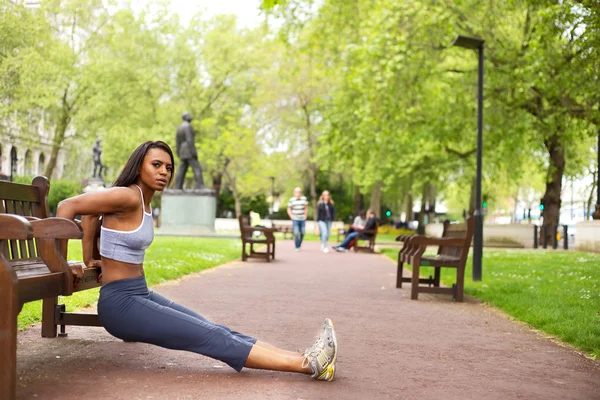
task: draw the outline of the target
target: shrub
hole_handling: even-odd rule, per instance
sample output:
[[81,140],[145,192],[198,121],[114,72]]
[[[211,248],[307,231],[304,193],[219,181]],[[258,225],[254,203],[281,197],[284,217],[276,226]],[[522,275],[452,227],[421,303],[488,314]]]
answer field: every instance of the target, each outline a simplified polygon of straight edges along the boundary
[[79,182],[71,180],[52,180],[50,187],[49,196],[48,200],[50,211],[54,216],[58,203],[63,200],[67,198],[75,196],[79,194],[81,190],[81,186]]

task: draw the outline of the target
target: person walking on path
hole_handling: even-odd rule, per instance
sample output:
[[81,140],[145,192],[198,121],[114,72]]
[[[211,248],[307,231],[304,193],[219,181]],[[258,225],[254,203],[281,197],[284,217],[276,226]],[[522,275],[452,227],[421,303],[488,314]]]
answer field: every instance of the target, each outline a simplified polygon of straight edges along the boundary
[[321,251],[325,253],[330,252],[327,246],[327,242],[330,236],[332,223],[335,219],[335,213],[334,202],[331,197],[329,191],[326,190],[322,192],[319,200],[318,207],[317,217],[321,241]]
[[376,228],[378,220],[373,211],[370,208],[367,212],[367,220],[363,229],[359,230],[349,233],[341,244],[333,247],[336,251],[340,252],[344,252],[348,250],[350,246],[356,238],[360,235],[360,238],[365,239],[369,239],[373,235],[371,234],[362,232],[363,230],[368,231]]
[[293,225],[293,233],[296,251],[299,251],[305,234],[305,227],[308,211],[308,202],[305,196],[302,196],[302,190],[299,186],[294,189],[294,196],[289,201],[287,211]]
[[[334,378],[337,353],[337,343],[333,323],[326,318],[320,337],[303,353],[283,350],[208,320],[195,312],[175,303],[148,289],[143,268],[145,251],[153,241],[154,235],[150,202],[157,191],[162,191],[168,186],[174,173],[174,158],[170,147],[164,142],[148,141],[139,146],[130,157],[123,170],[109,190],[81,195],[59,202],[56,216],[73,220],[76,215],[82,215],[83,232],[95,232],[102,216],[100,243],[101,260],[92,260],[94,235],[85,235],[82,241],[84,262],[88,266],[102,266],[102,285],[98,302],[98,316],[103,327],[112,335],[125,341],[148,343],[169,349],[190,351],[222,361],[237,371],[247,368],[294,372],[309,374],[315,379],[329,381]],[[67,244],[62,242],[60,252],[67,259]],[[83,278],[83,268],[79,268],[74,271],[78,278]]]

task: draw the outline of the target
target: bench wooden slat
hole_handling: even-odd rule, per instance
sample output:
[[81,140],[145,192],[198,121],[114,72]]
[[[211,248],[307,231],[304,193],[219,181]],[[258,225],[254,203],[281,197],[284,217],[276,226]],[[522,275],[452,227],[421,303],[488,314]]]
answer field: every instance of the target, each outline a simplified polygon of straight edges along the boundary
[[[21,258],[19,257],[18,248],[18,241],[16,240],[10,240],[9,242],[10,258],[12,259]],[[6,213],[16,215],[18,215],[14,206],[14,201],[12,200],[5,200],[5,203]]]
[[0,198],[7,200],[26,201],[36,203],[40,201],[39,191],[36,187],[29,185],[23,184],[11,183],[10,187],[9,185],[0,185]]
[[19,279],[25,277],[37,275],[42,275],[47,274],[51,272],[46,265],[41,259],[19,259],[21,260],[11,262],[11,265],[16,274]]
[[[30,257],[26,240],[19,240],[18,243],[19,243],[19,247],[21,258],[26,258]],[[26,216],[24,205],[22,201],[14,201],[14,205],[15,209],[16,210],[18,215],[22,216]]]
[[[34,240],[32,239],[31,239],[27,241],[28,251],[29,249],[28,256],[31,257],[38,257],[36,245]],[[27,216],[33,216],[32,204],[33,203],[24,201],[23,203],[24,211],[24,215]]]
[[59,272],[53,273],[52,272],[42,275],[20,277],[18,281],[18,296],[21,304],[32,301],[53,297],[62,291],[64,280],[64,274]]

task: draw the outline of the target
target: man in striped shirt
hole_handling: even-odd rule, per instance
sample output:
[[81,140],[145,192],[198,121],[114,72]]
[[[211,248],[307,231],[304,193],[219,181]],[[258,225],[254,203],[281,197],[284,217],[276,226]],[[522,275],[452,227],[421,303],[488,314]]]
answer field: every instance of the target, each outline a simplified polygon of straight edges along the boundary
[[289,201],[287,211],[290,218],[293,224],[293,232],[296,250],[299,251],[305,234],[305,223],[307,218],[308,206],[308,202],[305,196],[302,196],[302,191],[300,187],[296,187],[294,190],[294,196]]

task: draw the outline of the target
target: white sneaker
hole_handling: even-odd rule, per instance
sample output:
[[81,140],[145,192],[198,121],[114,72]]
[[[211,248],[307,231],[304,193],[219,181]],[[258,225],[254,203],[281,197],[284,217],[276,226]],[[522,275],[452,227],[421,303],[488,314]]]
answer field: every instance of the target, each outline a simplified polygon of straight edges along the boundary
[[326,247],[324,247],[322,251],[325,253],[328,253],[329,251],[330,250]]

